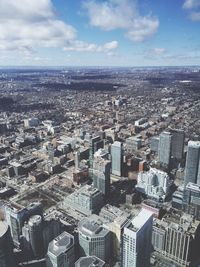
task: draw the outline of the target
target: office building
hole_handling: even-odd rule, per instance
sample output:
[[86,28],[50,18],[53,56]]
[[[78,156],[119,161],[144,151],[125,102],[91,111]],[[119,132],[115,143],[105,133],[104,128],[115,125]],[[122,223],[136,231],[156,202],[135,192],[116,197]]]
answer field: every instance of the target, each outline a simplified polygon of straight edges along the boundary
[[95,157],[93,161],[93,186],[99,190],[103,195],[107,196],[109,195],[110,187],[110,178],[111,166],[111,162],[108,160],[104,160],[103,158],[99,157]]
[[151,168],[149,171],[145,172],[139,172],[137,182],[136,189],[140,192],[149,196],[157,200],[162,199],[164,200],[169,193],[170,192],[170,188],[172,184],[172,182],[169,177],[167,173],[163,171],[157,169]]
[[193,216],[198,220],[200,220],[200,185],[194,184],[189,182],[184,189],[182,201],[183,206],[182,204],[183,211]]
[[3,267],[14,267],[16,266],[14,260],[13,250],[13,246],[11,237],[10,230],[8,224],[2,221],[0,221],[0,266]]
[[185,214],[182,215],[181,212],[174,211],[169,214],[169,213],[161,220],[156,219],[153,224],[152,239],[152,245],[155,250],[166,258],[172,260],[175,264],[179,264],[182,266],[189,266],[191,258],[190,252],[191,254],[192,244],[194,239],[198,224],[194,222],[192,217]]
[[103,205],[103,194],[97,189],[91,186],[87,185],[85,185],[70,195],[69,195],[64,199],[64,203],[63,203],[66,208],[70,207],[71,208],[75,210],[88,216],[94,213],[98,213],[101,208]]
[[121,176],[122,172],[122,143],[117,141],[115,141],[111,146],[111,151],[112,167],[112,174],[117,176]]
[[[185,172],[185,176],[184,181],[185,187],[189,182],[194,183],[198,183],[200,186],[200,169],[199,167],[200,163],[200,142],[198,141],[189,141],[188,144],[188,148],[186,161]],[[199,169],[199,171],[197,170]]]
[[32,255],[37,258],[44,256],[44,252],[43,235],[43,224],[42,217],[39,215],[35,215],[31,217],[30,218],[27,224],[26,223],[22,229],[23,242],[24,248],[30,255]]
[[141,148],[142,142],[141,138],[140,138],[136,136],[132,136],[126,139],[126,147],[128,152],[133,153],[135,151],[136,151]]
[[90,218],[86,218],[79,222],[78,227],[79,238],[80,252],[82,256],[95,256],[99,258],[104,261],[108,261],[112,256],[111,252],[111,235],[110,231],[109,231],[102,226],[102,222],[96,219],[96,218],[88,217]]
[[172,134],[171,145],[171,156],[176,159],[180,161],[182,160],[183,156],[184,148],[185,134],[183,130],[174,129],[170,129],[170,133]]
[[113,236],[112,241],[113,241],[112,245],[113,251],[113,255],[116,260],[120,261],[121,257],[122,236],[123,229],[127,222],[128,222],[128,218],[130,217],[130,214],[114,206],[107,204],[100,210],[99,216],[107,223],[104,223],[105,227],[110,231],[112,232]]
[[68,233],[66,232],[64,232],[57,237],[51,242],[49,244],[46,262],[47,263],[47,267],[73,267],[74,265],[75,260],[74,241],[74,237]]
[[142,209],[137,216],[136,216],[124,227],[122,251],[122,266],[125,267],[139,267],[150,266],[151,243],[152,235],[152,228],[153,218],[152,213],[143,209]]
[[85,266],[90,267],[103,267],[105,266],[105,262],[95,256],[90,256],[86,257],[82,257],[77,260],[75,264],[75,267],[87,267]]
[[155,153],[158,153],[159,149],[159,142],[160,138],[157,136],[153,137],[152,136],[150,146],[150,150]]
[[94,154],[98,149],[103,148],[104,144],[102,139],[101,141],[101,138],[98,136],[91,138],[90,141],[90,147],[89,152],[90,156],[89,161],[90,159],[90,166],[92,167],[93,160],[93,156]]
[[162,165],[167,166],[170,164],[171,152],[171,148],[172,136],[170,132],[162,132],[159,137],[159,142],[158,157],[159,161]]
[[25,221],[29,221],[27,220],[33,215],[42,215],[43,212],[42,209],[41,203],[37,202],[31,204],[25,208],[22,208],[22,207],[18,205],[13,203],[5,206],[5,210],[6,220],[9,226],[10,226],[11,234],[14,244],[16,247],[20,247],[20,237],[22,233],[22,228],[24,224]]

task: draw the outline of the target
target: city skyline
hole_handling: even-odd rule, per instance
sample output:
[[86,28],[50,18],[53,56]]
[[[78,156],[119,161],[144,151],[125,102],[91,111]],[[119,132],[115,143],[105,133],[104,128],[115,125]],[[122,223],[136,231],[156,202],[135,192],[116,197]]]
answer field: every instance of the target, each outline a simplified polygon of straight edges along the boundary
[[166,66],[189,65],[199,65],[200,53],[200,36],[198,36],[200,20],[200,0],[155,1],[151,0],[134,1],[128,0],[109,0],[105,1],[93,0],[80,1],[48,0],[26,0],[22,1],[0,0],[0,66],[123,66]]

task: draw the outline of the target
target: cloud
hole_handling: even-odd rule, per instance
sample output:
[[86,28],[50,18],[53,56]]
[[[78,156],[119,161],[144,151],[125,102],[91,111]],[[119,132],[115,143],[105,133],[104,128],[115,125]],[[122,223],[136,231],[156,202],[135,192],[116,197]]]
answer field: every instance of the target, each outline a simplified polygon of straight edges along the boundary
[[200,10],[199,12],[200,4],[200,0],[185,0],[184,5],[183,3],[183,8],[189,10],[189,19],[191,19],[193,21],[200,21]]
[[83,5],[86,10],[90,20],[90,25],[97,27],[105,31],[109,31],[118,29],[122,29],[126,31],[126,36],[131,40],[135,42],[141,42],[155,34],[159,26],[159,21],[157,18],[150,15],[144,16],[140,16],[137,6],[137,1],[125,0],[109,0],[106,2],[99,2],[95,0],[87,0]]
[[72,26],[67,24],[62,21],[57,19],[54,13],[53,5],[50,0],[22,0],[0,0],[0,50],[19,50],[17,49],[25,50],[32,50],[34,46],[47,47],[57,47],[66,44],[70,40],[76,39],[76,30]]
[[126,34],[129,39],[136,42],[141,42],[155,34],[158,28],[159,24],[158,20],[154,18],[142,17],[141,17],[137,19],[133,22],[132,29],[129,30],[127,34]]
[[115,41],[111,42],[101,46],[97,46],[96,44],[89,44],[78,40],[76,29],[70,25],[57,18],[55,12],[54,7],[51,0],[0,0],[0,51],[17,51],[25,55],[34,54],[39,47],[50,48],[61,48],[65,47],[65,50],[72,51],[87,51],[108,52],[118,47],[118,43]]
[[184,5],[183,3],[183,8],[186,9],[191,9],[200,7],[200,0],[185,0]]
[[118,42],[116,41],[109,42],[104,44],[105,45],[100,45],[92,44],[81,41],[76,40],[71,43],[72,44],[65,47],[64,46],[64,51],[68,51],[85,52],[101,52],[109,54],[110,53],[118,47]]
[[157,59],[159,57],[163,57],[167,55],[167,50],[164,48],[152,48],[154,49],[150,49],[144,52],[144,54],[145,58],[152,59]]
[[190,19],[194,21],[200,21],[200,12],[192,12],[190,15]]

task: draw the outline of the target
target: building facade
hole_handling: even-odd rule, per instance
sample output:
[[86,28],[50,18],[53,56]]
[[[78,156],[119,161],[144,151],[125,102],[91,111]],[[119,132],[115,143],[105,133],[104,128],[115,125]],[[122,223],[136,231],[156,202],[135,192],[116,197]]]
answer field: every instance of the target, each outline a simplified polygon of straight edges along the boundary
[[150,266],[151,243],[152,233],[152,228],[153,218],[152,213],[143,209],[142,209],[136,217],[124,227],[123,240],[122,262],[122,266],[125,267],[139,267]]
[[74,265],[75,260],[74,243],[74,237],[68,233],[66,232],[64,232],[57,237],[51,242],[49,244],[46,262],[47,263],[47,267],[59,267],[63,266],[68,267],[73,267]]

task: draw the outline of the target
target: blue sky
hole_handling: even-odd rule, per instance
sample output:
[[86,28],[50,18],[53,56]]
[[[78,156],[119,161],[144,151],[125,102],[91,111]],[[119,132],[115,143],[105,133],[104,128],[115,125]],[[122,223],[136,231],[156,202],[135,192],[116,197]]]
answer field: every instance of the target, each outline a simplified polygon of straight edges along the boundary
[[200,65],[200,0],[0,0],[0,65],[3,66],[29,66],[129,66]]

